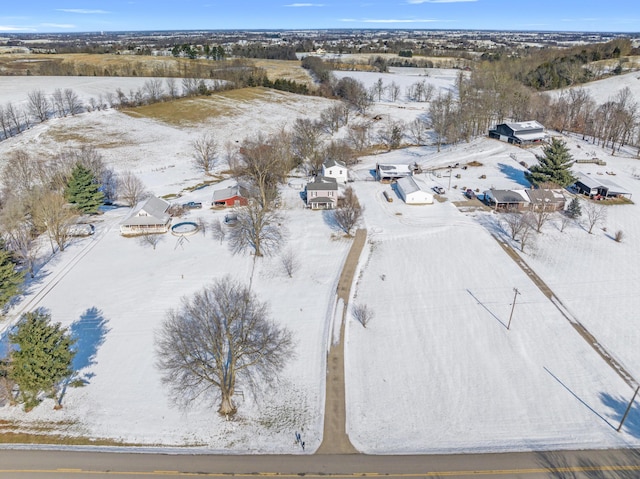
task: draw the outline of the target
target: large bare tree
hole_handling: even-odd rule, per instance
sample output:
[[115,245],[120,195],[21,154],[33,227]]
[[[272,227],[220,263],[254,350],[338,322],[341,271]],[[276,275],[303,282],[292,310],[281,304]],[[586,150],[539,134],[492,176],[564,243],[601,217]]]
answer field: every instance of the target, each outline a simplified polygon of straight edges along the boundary
[[156,339],[157,366],[161,369],[163,382],[170,387],[173,398],[186,405],[203,395],[213,395],[219,402],[218,413],[228,417],[236,414],[237,408],[233,400],[237,384],[246,384],[253,388],[265,385],[272,381],[294,352],[290,331],[280,327],[270,320],[267,305],[257,299],[250,289],[229,277],[224,277],[188,298],[184,298],[179,309],[169,311]]
[[46,230],[50,240],[53,254],[55,253],[54,242],[62,253],[63,252],[70,237],[70,227],[74,220],[78,216],[78,212],[67,204],[62,193],[54,191],[43,191],[37,198],[32,207],[32,212],[35,226],[39,229]]
[[230,248],[235,254],[250,251],[257,257],[273,255],[279,251],[285,239],[286,232],[280,216],[277,211],[269,207],[264,207],[256,201],[251,201],[247,206],[236,208],[237,222],[228,235]]
[[593,201],[589,201],[584,204],[584,212],[589,234],[592,234],[593,229],[597,226],[602,225],[606,220],[607,214],[607,210],[605,205],[597,203]]
[[28,93],[28,109],[30,113],[35,119],[36,121],[45,122],[49,117],[51,113],[50,104],[45,93],[41,90],[33,90]]
[[125,171],[118,179],[118,197],[128,206],[134,206],[141,200],[145,198],[148,194],[145,188],[144,184],[140,178],[130,171]]
[[210,172],[215,166],[217,162],[218,148],[218,144],[214,136],[210,133],[205,133],[191,142],[194,163],[197,168],[204,171],[205,174],[209,174]]
[[286,138],[283,133],[267,137],[260,135],[255,138],[244,140],[236,163],[232,168],[237,176],[245,178],[256,190],[255,197],[262,208],[268,208],[275,200],[278,194],[277,187],[286,177],[287,173],[291,170],[293,163],[290,138]]
[[350,235],[351,231],[361,218],[364,210],[364,207],[360,205],[359,201],[355,193],[351,187],[347,187],[344,192],[340,206],[337,207],[334,214],[335,221],[344,232],[348,235]]

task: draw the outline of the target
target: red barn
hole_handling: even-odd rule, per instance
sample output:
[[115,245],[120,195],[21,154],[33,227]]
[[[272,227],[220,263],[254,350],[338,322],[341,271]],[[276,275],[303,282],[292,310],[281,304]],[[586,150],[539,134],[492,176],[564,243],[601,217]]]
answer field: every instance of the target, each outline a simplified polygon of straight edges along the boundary
[[238,185],[233,186],[222,189],[214,191],[213,195],[212,204],[214,206],[223,206],[227,207],[240,206],[246,206],[248,202],[246,189]]

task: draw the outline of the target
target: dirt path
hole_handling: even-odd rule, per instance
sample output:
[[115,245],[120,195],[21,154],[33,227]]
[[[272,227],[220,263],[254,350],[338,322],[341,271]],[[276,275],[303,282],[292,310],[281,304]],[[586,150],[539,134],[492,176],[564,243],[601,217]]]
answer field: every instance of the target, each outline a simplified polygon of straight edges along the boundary
[[359,228],[356,233],[341,274],[337,289],[338,298],[342,300],[344,305],[342,313],[340,332],[340,340],[338,344],[332,344],[327,360],[326,392],[323,441],[316,454],[354,454],[358,453],[351,443],[346,432],[346,413],[344,367],[344,338],[345,320],[351,288],[361,252],[366,242],[367,231]]
[[614,358],[605,349],[589,331],[567,309],[548,286],[507,243],[494,236],[503,249],[529,277],[540,290],[554,305],[573,327],[596,352],[630,387],[635,388],[638,383],[624,367]]

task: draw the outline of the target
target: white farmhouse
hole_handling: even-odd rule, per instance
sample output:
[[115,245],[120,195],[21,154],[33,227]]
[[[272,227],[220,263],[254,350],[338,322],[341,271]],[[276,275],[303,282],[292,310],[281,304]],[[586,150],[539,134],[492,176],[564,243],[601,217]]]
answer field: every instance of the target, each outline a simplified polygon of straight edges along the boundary
[[433,204],[434,200],[434,195],[421,189],[412,176],[407,176],[397,180],[396,185],[397,191],[400,197],[404,200],[406,204],[416,205]]
[[338,183],[347,183],[348,177],[348,172],[347,168],[345,164],[337,160],[329,159],[323,163],[322,168],[322,176],[324,177],[335,178]]
[[120,230],[122,235],[137,235],[151,233],[164,233],[168,231],[171,224],[171,216],[167,211],[170,205],[166,200],[151,196],[147,200],[140,202],[132,212],[132,214],[120,224]]

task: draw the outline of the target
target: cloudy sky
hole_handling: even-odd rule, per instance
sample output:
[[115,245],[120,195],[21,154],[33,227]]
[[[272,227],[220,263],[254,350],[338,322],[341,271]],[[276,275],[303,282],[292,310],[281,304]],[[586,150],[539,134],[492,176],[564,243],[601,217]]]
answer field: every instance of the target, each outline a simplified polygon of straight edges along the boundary
[[502,0],[171,0],[3,0],[0,12],[0,32],[66,32],[144,30],[223,29],[383,28],[421,29],[475,29],[640,32],[640,2],[636,0],[523,0],[510,2]]

